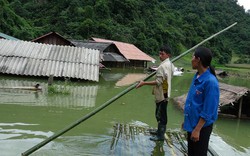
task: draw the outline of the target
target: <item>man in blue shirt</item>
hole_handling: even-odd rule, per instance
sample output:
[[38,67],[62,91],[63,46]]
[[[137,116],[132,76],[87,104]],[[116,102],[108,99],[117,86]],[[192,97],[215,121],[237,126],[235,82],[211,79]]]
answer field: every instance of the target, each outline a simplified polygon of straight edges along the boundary
[[218,114],[219,96],[220,97],[218,80],[217,80],[214,69],[211,65],[212,55],[211,51],[208,48],[200,47],[196,49],[192,59],[192,68],[198,70],[194,77],[191,84],[185,104],[184,113],[184,118],[183,129],[189,134],[187,139],[188,143],[188,156],[206,156],[208,148],[209,140],[212,130],[213,124],[217,118]]

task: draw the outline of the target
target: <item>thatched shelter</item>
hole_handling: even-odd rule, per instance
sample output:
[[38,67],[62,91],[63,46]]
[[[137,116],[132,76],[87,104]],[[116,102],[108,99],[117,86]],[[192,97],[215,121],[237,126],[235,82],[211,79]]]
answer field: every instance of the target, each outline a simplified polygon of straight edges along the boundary
[[[222,83],[219,83],[220,91],[220,98],[219,111],[219,115],[225,116],[230,116],[234,117],[243,118],[247,117],[250,118],[250,89],[243,87],[235,86]],[[174,98],[174,103],[178,105],[182,110],[184,110],[184,106],[186,99],[187,94],[185,94]]]

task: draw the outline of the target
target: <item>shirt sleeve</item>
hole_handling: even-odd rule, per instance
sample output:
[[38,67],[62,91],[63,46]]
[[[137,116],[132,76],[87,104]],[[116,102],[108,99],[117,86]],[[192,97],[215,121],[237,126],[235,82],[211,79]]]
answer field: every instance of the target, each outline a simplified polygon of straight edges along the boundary
[[160,66],[156,73],[156,82],[158,86],[162,84],[163,82],[164,75],[164,71],[162,67],[163,66]]

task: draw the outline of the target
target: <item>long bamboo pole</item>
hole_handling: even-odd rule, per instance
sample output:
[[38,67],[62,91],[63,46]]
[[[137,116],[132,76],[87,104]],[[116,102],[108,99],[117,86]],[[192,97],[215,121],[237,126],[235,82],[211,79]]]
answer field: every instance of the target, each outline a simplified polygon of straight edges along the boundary
[[[72,129],[81,123],[94,115],[112,103],[130,91],[136,87],[137,83],[134,83],[134,84],[130,86],[126,89],[113,97],[98,107],[88,114],[84,116],[79,119],[53,135],[36,145],[26,151],[22,153],[22,156],[27,156],[34,152],[51,141],[62,135],[68,131]],[[237,24],[237,22],[229,26],[215,34],[209,37],[198,44],[185,52],[178,56],[172,60],[170,61],[174,62],[176,61],[187,54],[191,51],[195,49],[197,47],[209,40],[223,32],[229,29]],[[152,72],[151,74],[144,79],[143,80],[145,81],[149,79],[153,76],[154,76],[156,72]]]

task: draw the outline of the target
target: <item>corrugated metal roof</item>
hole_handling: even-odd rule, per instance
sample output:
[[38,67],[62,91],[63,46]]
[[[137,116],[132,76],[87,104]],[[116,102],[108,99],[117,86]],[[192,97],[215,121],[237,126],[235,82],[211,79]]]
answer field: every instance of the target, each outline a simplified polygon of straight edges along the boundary
[[124,58],[124,57],[116,53],[110,52],[106,52],[104,53],[103,54],[103,59],[104,61],[117,62],[128,62],[128,60]]
[[0,33],[0,38],[2,38],[12,40],[20,40],[16,38],[3,33]]
[[40,76],[48,76],[53,75],[56,77],[65,77],[81,79],[96,81],[99,81],[99,60],[100,50],[89,49],[81,47],[62,46],[43,44],[33,42],[21,41],[15,41],[0,39],[0,73],[15,74],[19,75]]
[[156,60],[145,53],[143,52],[135,46],[132,44],[121,42],[110,40],[103,39],[97,38],[92,38],[94,41],[99,42],[110,42],[114,43],[125,58],[129,60],[136,60],[149,61],[153,62]]
[[71,40],[71,41],[75,46],[79,47],[83,47],[93,49],[97,49],[101,51],[102,52],[112,44],[113,43],[108,42],[110,43],[99,42],[89,41],[83,41]]

